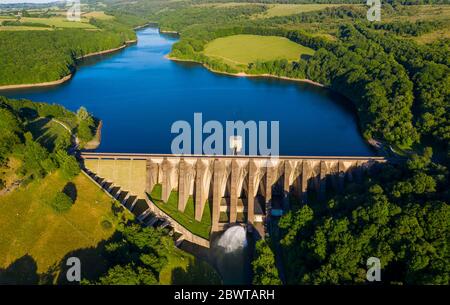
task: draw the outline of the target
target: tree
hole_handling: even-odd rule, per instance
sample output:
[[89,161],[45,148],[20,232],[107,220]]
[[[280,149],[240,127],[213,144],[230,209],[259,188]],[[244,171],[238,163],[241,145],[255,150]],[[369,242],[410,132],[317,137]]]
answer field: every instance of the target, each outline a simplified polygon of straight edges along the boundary
[[151,227],[142,227],[136,224],[120,225],[118,229],[119,238],[110,242],[105,245],[106,255],[110,264],[108,271],[104,275],[100,276],[96,282],[100,284],[121,284],[125,285],[138,284],[144,285],[157,284],[159,279],[159,273],[168,261],[167,257],[172,246],[173,248],[173,241],[164,230]]
[[99,279],[99,284],[104,285],[137,285],[141,284],[141,282],[138,274],[136,273],[131,264],[123,266],[118,265],[113,267],[108,270],[107,274]]
[[253,269],[253,284],[258,285],[280,285],[281,281],[279,277],[277,268],[275,264],[275,257],[266,240],[262,239],[256,242],[256,253],[255,258],[252,263]]
[[5,108],[2,108],[3,104],[0,104],[0,165],[6,157],[12,150],[16,144],[20,143],[20,140],[18,136],[22,131],[22,128],[17,118],[12,111],[5,106]]
[[81,106],[78,110],[77,112],[77,116],[79,120],[87,120],[91,118],[91,116],[90,114],[85,107]]
[[22,147],[21,151],[23,162],[20,172],[21,171],[22,175],[29,175],[34,178],[41,178],[52,171],[56,169],[56,165],[50,157],[49,152],[43,147],[38,143],[33,140],[31,133],[27,132],[24,136],[26,141]]
[[93,135],[93,129],[95,125],[95,122],[92,116],[87,110],[85,107],[81,106],[77,112],[78,124],[77,133],[78,139],[79,137],[82,141],[86,142],[92,139]]
[[57,138],[56,137],[54,151],[62,150],[66,151],[70,148],[71,144],[71,136],[68,132],[60,134]]
[[80,122],[77,129],[77,135],[80,140],[84,142],[87,142],[91,140],[93,136],[93,132],[90,125],[85,121],[80,121]]
[[289,211],[285,216],[280,219],[279,223],[279,227],[287,230],[287,232],[281,241],[281,244],[290,245],[295,239],[299,231],[309,222],[313,219],[313,210],[307,205],[305,205],[295,212]]
[[72,200],[69,196],[62,192],[58,192],[53,198],[50,203],[51,206],[55,212],[60,213],[64,213],[70,210],[73,204]]
[[66,151],[62,150],[58,150],[55,155],[58,163],[60,167],[63,177],[69,180],[73,179],[75,176],[79,174],[80,170],[79,164],[78,163],[74,156],[68,155]]
[[[309,212],[306,204],[296,211],[287,213],[280,219],[282,257],[286,272],[286,283],[291,284],[341,284],[362,283],[366,281],[366,259],[373,256],[380,259],[384,283],[427,284],[448,284],[450,279],[448,275],[450,268],[442,262],[450,259],[449,243],[450,229],[450,205],[441,198],[448,198],[448,171],[444,166],[435,164],[430,160],[431,151],[427,150],[424,155],[414,155],[409,161],[398,164],[383,164],[378,171],[369,173],[364,183],[349,185],[341,194],[332,194],[326,209],[313,199],[308,203],[315,213]],[[272,273],[261,268],[262,272]]]

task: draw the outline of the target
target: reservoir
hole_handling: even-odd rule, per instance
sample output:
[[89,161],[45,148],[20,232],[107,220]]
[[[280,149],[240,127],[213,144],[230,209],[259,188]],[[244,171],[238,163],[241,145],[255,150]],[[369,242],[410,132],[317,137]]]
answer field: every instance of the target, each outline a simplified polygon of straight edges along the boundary
[[203,122],[214,120],[221,122],[225,126],[225,121],[279,121],[279,150],[281,155],[360,156],[375,155],[362,138],[354,112],[344,98],[326,89],[309,84],[268,78],[253,78],[237,77],[213,73],[197,64],[174,62],[163,57],[170,52],[172,44],[178,39],[159,33],[158,29],[146,28],[137,32],[138,42],[116,53],[85,60],[71,80],[59,86],[12,91],[0,93],[12,98],[26,98],[31,100],[61,104],[74,112],[82,105],[103,121],[102,140],[97,152],[171,153],[171,143],[176,134],[171,133],[171,126],[175,121],[182,120],[189,122],[193,125],[194,113],[202,113]]

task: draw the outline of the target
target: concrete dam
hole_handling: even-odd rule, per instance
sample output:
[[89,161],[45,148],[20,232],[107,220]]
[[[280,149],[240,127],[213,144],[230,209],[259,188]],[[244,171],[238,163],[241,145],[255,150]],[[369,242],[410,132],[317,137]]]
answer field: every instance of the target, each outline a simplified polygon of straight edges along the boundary
[[[192,233],[152,201],[149,195],[157,187],[160,191],[160,200],[165,204],[173,192],[177,192],[177,210],[184,213],[188,202],[193,202],[196,221],[201,223],[207,204],[211,214],[211,233],[222,231],[235,224],[241,224],[264,234],[264,223],[273,215],[278,215],[289,207],[290,198],[305,202],[309,192],[315,192],[318,198],[324,198],[328,190],[341,191],[347,182],[360,180],[363,174],[375,164],[385,162],[383,157],[335,157],[293,156],[273,158],[258,156],[219,156],[193,155],[185,156],[150,154],[94,153],[83,152],[80,156],[86,171],[100,186],[136,214],[141,221],[151,214],[167,219],[174,230],[182,234],[186,240],[209,248],[209,240]],[[139,200],[145,203],[139,212],[134,211]]]

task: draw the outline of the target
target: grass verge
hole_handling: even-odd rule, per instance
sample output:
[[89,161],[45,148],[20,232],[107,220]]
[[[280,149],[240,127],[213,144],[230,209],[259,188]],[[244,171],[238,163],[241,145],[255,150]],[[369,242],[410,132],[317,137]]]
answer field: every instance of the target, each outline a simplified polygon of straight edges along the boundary
[[[80,249],[94,248],[102,241],[112,236],[116,227],[116,220],[113,214],[111,199],[107,196],[85,176],[80,174],[71,181],[66,181],[56,172],[39,181],[35,181],[12,192],[0,197],[0,205],[1,209],[0,218],[0,282],[36,283],[36,281],[41,281],[40,276],[51,271],[52,282],[57,279],[60,269],[60,262],[67,254]],[[52,198],[56,193],[65,189],[74,199],[74,204],[68,212],[62,215],[56,214],[48,204],[48,198]],[[94,260],[93,265],[102,265],[102,258],[92,253],[89,259]],[[105,229],[101,224],[104,219],[112,223],[111,228]],[[20,279],[8,278],[8,275],[21,276],[26,276]],[[19,274],[23,271],[27,274]]]
[[211,228],[211,212],[208,200],[205,204],[202,220],[201,222],[195,220],[195,207],[193,197],[190,195],[184,212],[178,210],[178,191],[172,191],[167,202],[163,202],[161,199],[162,195],[162,188],[161,184],[156,184],[149,196],[154,204],[163,211],[169,215],[188,230],[194,234],[202,237],[208,240]]

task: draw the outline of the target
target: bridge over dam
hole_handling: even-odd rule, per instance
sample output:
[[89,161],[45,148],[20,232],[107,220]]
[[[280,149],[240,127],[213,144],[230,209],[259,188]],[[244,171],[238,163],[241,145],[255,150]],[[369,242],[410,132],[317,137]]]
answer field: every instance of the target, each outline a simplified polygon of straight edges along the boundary
[[[381,157],[343,157],[289,156],[274,158],[259,156],[217,156],[197,155],[181,156],[166,154],[139,154],[82,152],[80,156],[86,171],[105,189],[142,219],[151,214],[167,219],[175,230],[183,234],[187,241],[209,247],[209,240],[192,232],[186,224],[179,223],[176,218],[168,212],[165,206],[171,202],[180,213],[193,209],[191,222],[211,222],[210,233],[219,232],[235,224],[243,224],[256,229],[263,235],[265,221],[270,217],[289,207],[290,197],[306,202],[308,193],[316,194],[319,199],[324,197],[329,190],[340,192],[348,181],[358,181],[373,165],[387,161]],[[145,204],[136,211],[138,201]]]

